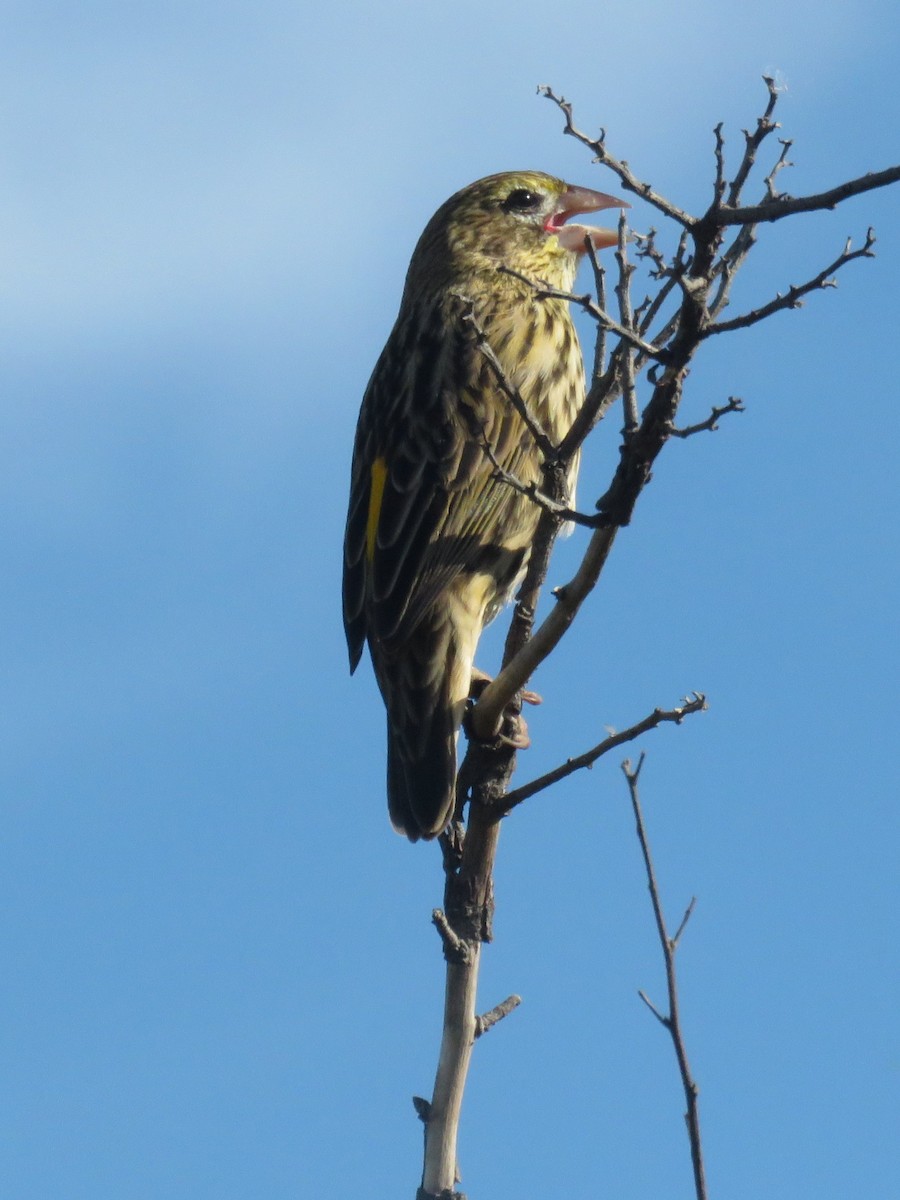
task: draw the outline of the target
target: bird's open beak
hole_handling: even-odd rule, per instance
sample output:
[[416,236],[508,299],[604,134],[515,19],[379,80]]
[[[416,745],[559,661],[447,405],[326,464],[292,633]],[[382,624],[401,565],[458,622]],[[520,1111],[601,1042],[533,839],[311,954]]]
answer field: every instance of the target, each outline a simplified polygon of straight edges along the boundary
[[544,226],[547,232],[556,235],[562,247],[574,253],[584,253],[586,249],[585,239],[588,238],[595,249],[607,248],[618,244],[617,231],[577,224],[564,224],[570,216],[610,208],[629,208],[628,202],[590,189],[569,185],[561,196],[556,211],[549,217]]

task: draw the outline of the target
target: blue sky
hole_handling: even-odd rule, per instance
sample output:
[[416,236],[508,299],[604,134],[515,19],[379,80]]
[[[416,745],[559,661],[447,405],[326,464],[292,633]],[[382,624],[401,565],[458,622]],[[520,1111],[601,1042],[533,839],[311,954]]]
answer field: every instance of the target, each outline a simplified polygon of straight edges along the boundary
[[[488,172],[525,165],[615,191],[534,86],[546,81],[572,99],[582,127],[607,126],[610,148],[679,203],[699,209],[711,182],[712,125],[724,119],[732,156],[764,101],[761,73],[779,72],[784,132],[796,139],[786,189],[808,192],[896,161],[898,24],[888,3],[670,5],[489,3],[298,6],[277,3],[7,4],[0,76],[3,436],[0,440],[3,666],[0,905],[1,1180],[10,1200],[177,1200],[414,1194],[421,1139],[408,1097],[431,1091],[443,973],[430,913],[442,893],[436,848],[408,845],[389,831],[383,791],[383,715],[368,665],[348,678],[338,602],[340,545],[353,426],[367,376],[394,319],[408,256],[427,217],[454,189]],[[709,693],[710,712],[644,738],[643,798],[670,918],[699,897],[680,955],[684,1020],[701,1099],[712,1194],[732,1197],[883,1195],[897,1174],[897,809],[898,545],[896,355],[900,230],[896,189],[767,231],[734,296],[736,311],[812,274],[873,223],[879,257],[847,268],[837,288],[759,328],[709,346],[688,384],[686,420],[737,393],[748,405],[716,434],[669,446],[580,623],[534,683],[544,696],[518,776],[521,782],[694,688]],[[662,1003],[662,971],[618,758],[526,804],[504,825],[497,876],[496,942],[485,954],[483,1008],[519,991],[523,1007],[476,1048],[459,1154],[470,1198],[530,1194],[682,1197],[691,1193],[677,1076],[664,1035],[636,997],[641,987]],[[616,451],[611,430],[586,452],[581,496],[599,494]],[[578,532],[560,549],[551,578],[564,582],[585,539]],[[495,665],[499,634],[490,634],[480,665]]]

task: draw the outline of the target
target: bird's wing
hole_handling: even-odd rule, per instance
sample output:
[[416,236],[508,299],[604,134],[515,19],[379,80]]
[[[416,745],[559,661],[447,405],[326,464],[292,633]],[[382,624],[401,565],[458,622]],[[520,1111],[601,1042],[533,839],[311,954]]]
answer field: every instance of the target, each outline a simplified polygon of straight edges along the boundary
[[471,569],[474,546],[490,546],[499,523],[517,497],[508,486],[493,479],[495,468],[483,446],[486,441],[498,462],[514,474],[523,457],[527,431],[505,398],[499,394],[486,363],[460,319],[462,305],[444,303],[415,320],[400,318],[375,369],[362,406],[354,450],[344,561],[344,617],[352,668],[358,662],[367,633],[384,643],[407,636],[427,606],[463,569]]

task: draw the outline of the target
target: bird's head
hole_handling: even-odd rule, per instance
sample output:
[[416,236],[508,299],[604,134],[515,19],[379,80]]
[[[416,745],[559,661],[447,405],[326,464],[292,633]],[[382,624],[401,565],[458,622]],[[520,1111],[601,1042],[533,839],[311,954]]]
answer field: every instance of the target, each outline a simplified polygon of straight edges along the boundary
[[579,256],[585,252],[587,238],[596,250],[617,244],[616,231],[566,222],[575,215],[628,205],[626,201],[593,190],[572,185],[539,171],[503,172],[482,179],[457,192],[432,217],[417,246],[410,269],[418,286],[440,286],[487,272],[493,275],[501,265],[566,289],[572,286]]

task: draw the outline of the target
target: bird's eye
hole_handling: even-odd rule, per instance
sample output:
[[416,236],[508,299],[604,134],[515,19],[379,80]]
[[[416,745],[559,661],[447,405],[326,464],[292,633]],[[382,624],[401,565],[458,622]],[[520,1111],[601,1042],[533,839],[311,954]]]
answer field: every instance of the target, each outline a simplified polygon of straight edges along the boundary
[[523,188],[512,190],[503,202],[502,206],[505,211],[522,212],[532,211],[540,205],[542,197],[539,193]]

